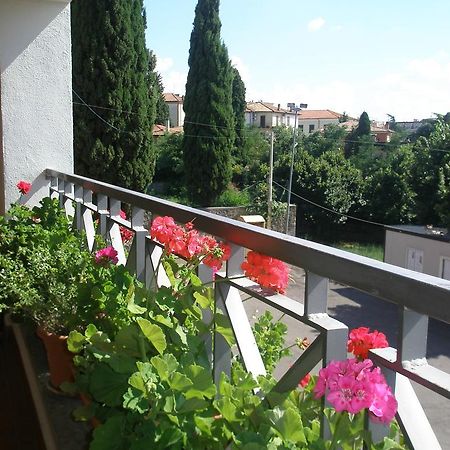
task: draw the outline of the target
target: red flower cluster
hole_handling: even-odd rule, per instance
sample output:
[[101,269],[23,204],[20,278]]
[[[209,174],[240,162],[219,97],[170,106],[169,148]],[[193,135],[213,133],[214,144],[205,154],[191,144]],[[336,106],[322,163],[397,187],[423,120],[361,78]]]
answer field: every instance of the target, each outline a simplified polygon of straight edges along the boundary
[[26,182],[22,180],[21,180],[16,185],[20,193],[24,195],[28,194],[31,188],[31,183]]
[[[132,240],[133,236],[133,232],[127,228],[123,226],[120,226],[120,232],[122,240],[122,242],[128,242]],[[127,218],[126,213],[122,210],[120,210],[120,217],[125,220],[127,220]]]
[[230,258],[230,249],[228,245],[222,243],[218,243],[213,237],[200,235],[198,231],[193,228],[193,224],[190,221],[183,226],[177,225],[172,217],[165,216],[155,218],[150,229],[150,234],[152,238],[157,240],[164,245],[167,253],[172,253],[190,260],[195,257],[202,258],[202,262],[217,271],[222,267],[222,263]]
[[298,384],[299,387],[305,388],[309,383],[311,379],[311,377],[310,373],[307,374],[303,377]]
[[117,264],[118,262],[118,252],[111,246],[98,250],[95,254],[95,260],[97,264],[102,265],[108,265],[108,263]]
[[260,254],[254,251],[250,251],[247,255],[246,261],[242,263],[241,267],[244,271],[245,275],[262,286],[276,291],[280,293],[284,293],[288,283],[289,269],[285,263],[277,259]]
[[369,332],[369,328],[365,327],[360,327],[352,330],[349,334],[348,347],[348,351],[354,354],[357,358],[362,359],[368,358],[368,353],[370,349],[381,348],[385,348],[389,345],[386,337],[383,333],[376,330]]

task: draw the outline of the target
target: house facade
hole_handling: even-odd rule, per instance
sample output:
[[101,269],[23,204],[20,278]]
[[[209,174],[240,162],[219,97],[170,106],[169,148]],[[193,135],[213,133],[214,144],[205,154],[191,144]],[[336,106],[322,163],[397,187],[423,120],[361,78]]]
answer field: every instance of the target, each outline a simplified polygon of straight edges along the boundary
[[245,122],[248,126],[266,129],[278,126],[283,126],[294,127],[296,113],[287,109],[281,108],[280,104],[276,105],[272,103],[265,102],[259,101],[261,102],[248,102],[245,112]]
[[164,102],[168,105],[169,113],[169,119],[170,127],[183,127],[185,115],[184,111],[183,106],[184,97],[179,94],[169,93],[164,93]]
[[73,173],[73,146],[71,41],[70,22],[70,0],[0,0],[0,7],[0,214],[4,213],[11,203],[20,200],[16,184],[19,180],[25,180],[32,183],[32,191],[20,199],[30,204],[36,203],[44,196],[48,194],[48,182],[45,178],[44,169],[49,168]]
[[385,262],[419,272],[450,280],[450,236],[446,229],[432,227],[428,226],[406,225],[388,226],[385,229]]
[[325,110],[305,110],[307,109],[299,111],[298,116],[298,127],[304,134],[308,135],[317,131],[322,131],[326,125],[339,124],[339,121],[342,116],[342,114],[327,109]]
[[[381,144],[384,143],[390,143],[392,136],[395,132],[389,128],[389,123],[380,122],[372,121],[370,126],[371,131],[371,135],[374,141]],[[339,123],[339,126],[344,127],[349,133],[357,127],[359,123],[357,119],[350,119],[345,122]]]

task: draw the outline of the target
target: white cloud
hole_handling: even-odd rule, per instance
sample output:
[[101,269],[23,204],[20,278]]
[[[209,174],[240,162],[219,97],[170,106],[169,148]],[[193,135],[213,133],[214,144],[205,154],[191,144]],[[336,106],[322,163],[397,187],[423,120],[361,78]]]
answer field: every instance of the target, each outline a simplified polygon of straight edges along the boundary
[[345,111],[352,116],[357,117],[365,110],[373,120],[387,120],[387,113],[394,115],[397,120],[410,120],[431,117],[433,113],[445,113],[450,110],[450,91],[447,86],[450,79],[450,55],[442,52],[426,58],[409,60],[398,70],[375,75],[371,77],[360,77],[355,73],[352,79],[331,79],[327,82],[310,82],[306,83],[292,82],[278,83],[267,89],[261,84],[261,88],[254,88],[250,85],[247,86],[247,99],[263,100],[275,103],[280,103],[285,107],[287,102],[308,103],[310,109],[331,109],[341,113]]
[[156,70],[161,73],[164,72],[165,72],[171,68],[173,66],[174,62],[172,58],[168,57],[164,57],[162,58],[157,58]]
[[307,28],[309,32],[313,32],[317,31],[323,27],[325,23],[325,21],[322,17],[318,17],[314,19],[313,19],[308,23]]
[[231,58],[231,62],[234,67],[239,71],[241,77],[244,82],[245,83],[249,82],[250,78],[251,78],[250,73],[249,67],[247,66],[239,56],[232,56]]
[[162,74],[161,73],[165,92],[170,92],[182,95],[186,94],[185,93],[185,88],[187,77],[187,73],[185,72],[174,71],[170,71]]

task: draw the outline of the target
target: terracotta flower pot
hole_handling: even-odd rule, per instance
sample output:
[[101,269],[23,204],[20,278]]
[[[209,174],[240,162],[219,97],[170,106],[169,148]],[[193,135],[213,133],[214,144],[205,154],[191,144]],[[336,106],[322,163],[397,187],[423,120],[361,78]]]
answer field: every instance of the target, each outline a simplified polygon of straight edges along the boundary
[[67,336],[60,336],[46,331],[40,328],[37,329],[37,334],[43,342],[46,349],[50,375],[50,382],[53,387],[59,390],[59,386],[64,382],[74,382],[74,377],[73,354],[67,349]]

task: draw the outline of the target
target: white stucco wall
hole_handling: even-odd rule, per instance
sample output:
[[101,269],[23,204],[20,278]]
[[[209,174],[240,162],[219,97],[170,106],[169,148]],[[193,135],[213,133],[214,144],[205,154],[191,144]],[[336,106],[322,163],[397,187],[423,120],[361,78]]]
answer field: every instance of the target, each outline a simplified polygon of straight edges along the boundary
[[409,234],[386,230],[385,249],[385,262],[406,268],[407,266],[407,254],[408,248],[423,250],[423,273],[439,277],[442,275],[442,258],[446,257],[450,258],[450,243]]
[[309,127],[310,125],[314,125],[314,129],[312,133],[317,131],[323,129],[324,126],[331,124],[338,124],[340,120],[336,119],[300,119],[299,121],[299,125],[303,125],[303,133],[307,135],[310,134],[309,131]]
[[19,198],[15,183],[22,179],[34,183],[31,193],[22,200],[32,204],[48,193],[46,182],[42,173],[47,167],[66,172],[73,172],[73,141],[71,72],[70,0],[0,0],[0,62],[1,148],[3,160],[3,185],[1,189],[6,207]]

